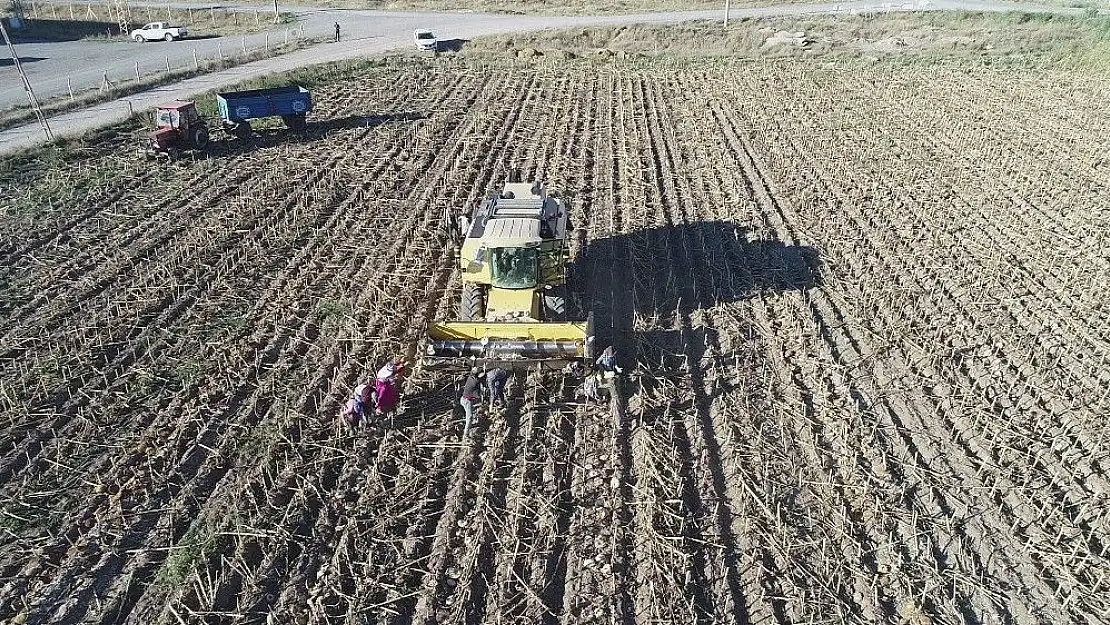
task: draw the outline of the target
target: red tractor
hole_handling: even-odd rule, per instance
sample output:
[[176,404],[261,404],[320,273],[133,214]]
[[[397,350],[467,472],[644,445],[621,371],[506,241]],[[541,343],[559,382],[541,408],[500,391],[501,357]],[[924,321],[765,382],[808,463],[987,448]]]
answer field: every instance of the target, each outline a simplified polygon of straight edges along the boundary
[[150,136],[147,153],[153,155],[166,155],[172,159],[178,157],[184,150],[205,150],[209,141],[209,135],[205,123],[198,113],[194,102],[174,102],[174,103],[157,107],[154,116],[157,128]]

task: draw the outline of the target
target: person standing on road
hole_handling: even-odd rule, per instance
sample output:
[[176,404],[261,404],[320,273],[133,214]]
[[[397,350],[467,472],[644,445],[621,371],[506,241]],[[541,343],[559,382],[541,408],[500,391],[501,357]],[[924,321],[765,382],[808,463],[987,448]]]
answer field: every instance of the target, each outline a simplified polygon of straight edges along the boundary
[[337,21],[334,25],[334,41],[338,43],[340,40],[340,36],[341,30],[340,25]]
[[467,438],[476,407],[480,405],[480,397],[481,393],[483,372],[476,367],[472,367],[468,376],[463,384],[459,403],[464,410],[465,418],[463,437]]
[[510,373],[506,370],[499,367],[494,367],[486,372],[486,383],[489,390],[489,406],[491,411],[495,406],[504,407],[506,403],[504,392]]

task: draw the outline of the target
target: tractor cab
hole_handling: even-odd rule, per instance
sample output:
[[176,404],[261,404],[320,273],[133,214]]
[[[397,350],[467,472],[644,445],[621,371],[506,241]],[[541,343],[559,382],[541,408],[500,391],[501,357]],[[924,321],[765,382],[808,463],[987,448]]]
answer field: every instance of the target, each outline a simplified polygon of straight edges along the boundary
[[147,152],[151,154],[164,154],[174,158],[182,151],[190,149],[202,150],[207,146],[209,137],[205,123],[198,113],[194,102],[174,102],[174,103],[157,107],[154,114],[156,129],[150,136]]
[[181,130],[187,130],[191,127],[197,125],[200,120],[194,102],[179,102],[171,105],[165,105],[157,108],[155,114],[155,122],[159,129],[166,128]]

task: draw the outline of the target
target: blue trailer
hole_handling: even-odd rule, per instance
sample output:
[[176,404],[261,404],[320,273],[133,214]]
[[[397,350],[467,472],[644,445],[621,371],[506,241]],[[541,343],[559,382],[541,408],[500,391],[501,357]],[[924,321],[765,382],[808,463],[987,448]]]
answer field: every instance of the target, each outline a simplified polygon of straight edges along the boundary
[[216,94],[224,129],[242,138],[250,136],[251,132],[250,120],[274,116],[280,116],[287,127],[298,131],[306,127],[306,116],[313,108],[311,92],[301,86],[285,86],[273,88],[221,93]]

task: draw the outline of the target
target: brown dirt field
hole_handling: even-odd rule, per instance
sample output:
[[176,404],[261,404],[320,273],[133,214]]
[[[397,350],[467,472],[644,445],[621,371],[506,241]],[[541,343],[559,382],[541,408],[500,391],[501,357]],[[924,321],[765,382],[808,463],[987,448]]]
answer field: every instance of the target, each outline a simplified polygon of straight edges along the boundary
[[[1103,101],[1110,79],[1095,71],[1013,70],[966,64],[639,61],[532,63],[454,58],[380,64],[320,79],[314,125],[303,136],[266,128],[250,142],[217,141],[208,158],[155,165],[136,155],[133,130],[0,161],[0,598],[7,623],[908,623],[1097,623],[1110,611],[1107,427],[1110,329],[1106,291],[1110,126]],[[605,408],[574,403],[575,380],[553,371],[519,374],[509,383],[510,407],[462,440],[451,377],[417,371],[395,423],[353,432],[334,418],[352,388],[388,357],[418,351],[425,320],[452,315],[460,287],[438,223],[444,207],[474,203],[516,166],[568,197],[585,242],[576,252],[602,344],[616,343],[630,368],[628,419],[617,427]]]

